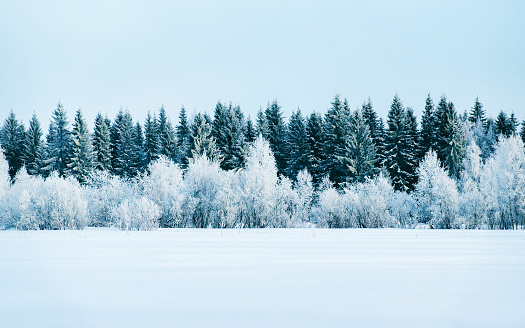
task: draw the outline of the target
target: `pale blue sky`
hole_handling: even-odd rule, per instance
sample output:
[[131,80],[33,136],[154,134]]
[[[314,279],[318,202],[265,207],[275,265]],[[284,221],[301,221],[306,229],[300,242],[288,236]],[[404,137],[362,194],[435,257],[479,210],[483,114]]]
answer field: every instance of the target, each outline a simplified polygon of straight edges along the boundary
[[325,112],[336,92],[347,98],[354,109],[370,96],[379,114],[385,119],[392,97],[397,91],[406,106],[412,106],[419,118],[429,91],[436,103],[443,92],[459,111],[469,110],[477,94],[491,116],[495,117],[500,110],[517,113],[519,120],[525,119],[524,93],[525,89],[525,1],[248,1],[244,0],[214,1],[0,1],[0,119],[4,120],[11,107],[26,125],[32,113],[36,111],[46,131],[51,112],[61,99],[72,120],[75,111],[81,106],[91,125],[98,110],[113,118],[120,106],[127,107],[135,119],[143,120],[148,110],[154,111],[164,104],[172,120],[176,122],[180,107],[184,104],[189,112],[206,111],[211,114],[218,99],[239,104],[244,112],[254,118],[258,108],[277,98],[287,118],[299,106],[304,113]]

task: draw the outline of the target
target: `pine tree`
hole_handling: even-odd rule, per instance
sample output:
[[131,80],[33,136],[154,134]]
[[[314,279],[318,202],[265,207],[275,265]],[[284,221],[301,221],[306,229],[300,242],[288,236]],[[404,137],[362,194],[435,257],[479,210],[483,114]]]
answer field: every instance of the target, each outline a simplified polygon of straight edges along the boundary
[[406,111],[407,147],[408,145],[407,152],[407,172],[409,172],[409,190],[413,190],[414,185],[417,181],[417,176],[416,172],[420,162],[423,158],[422,153],[420,147],[420,135],[417,124],[417,119],[414,114],[412,108],[408,107]]
[[358,182],[365,182],[366,178],[370,178],[376,174],[377,170],[375,166],[376,157],[375,152],[375,147],[370,135],[369,129],[363,116],[361,111],[357,110],[352,115],[350,122],[350,132],[346,137],[344,143],[344,154],[338,156],[338,159],[342,164],[346,166],[347,172],[345,179],[346,184],[352,184]]
[[443,163],[449,174],[453,177],[458,178],[462,168],[462,164],[465,153],[465,143],[463,134],[460,127],[460,123],[454,106],[452,102],[446,103],[446,97],[443,95],[438,106],[437,117],[438,119],[437,123],[438,127],[437,134],[437,145],[436,150],[439,160]]
[[121,109],[114,123],[112,129],[112,139],[114,140],[115,154],[113,157],[113,173],[122,177],[130,178],[134,176],[134,168],[133,166],[136,160],[135,130],[131,114],[127,111],[123,112]]
[[216,148],[215,141],[214,137],[211,134],[211,124],[209,124],[203,114],[199,113],[195,118],[194,122],[191,127],[191,133],[189,153],[188,152],[187,158],[191,158],[195,159],[200,156],[206,155],[208,159],[212,160],[219,160],[219,154]]
[[40,168],[42,164],[43,158],[43,144],[42,139],[43,133],[38,118],[34,113],[29,123],[29,127],[25,135],[25,140],[23,146],[23,161],[27,170],[28,174],[32,175],[36,175],[40,174]]
[[238,105],[234,107],[231,103],[227,106],[218,102],[216,106],[213,123],[212,124],[212,135],[215,141],[215,145],[220,157],[220,167],[224,170],[240,169],[244,164],[246,151],[244,125],[244,116]]
[[437,119],[433,101],[429,93],[428,95],[425,104],[425,106],[421,121],[421,131],[420,152],[419,157],[421,158],[431,149],[435,150],[437,145],[436,136],[436,123]]
[[248,144],[249,144],[253,143],[256,139],[257,137],[257,133],[252,121],[251,122],[251,117],[250,119],[249,115],[246,121],[245,134],[245,139]]
[[521,124],[522,126],[520,134],[522,140],[525,145],[525,122],[524,120]]
[[324,172],[329,175],[330,179],[338,186],[345,182],[348,174],[348,168],[339,158],[346,155],[345,141],[349,133],[349,126],[350,112],[347,101],[341,102],[339,95],[335,95],[332,106],[325,115],[323,132],[324,131],[323,149],[324,159],[322,167]]
[[0,133],[0,142],[3,149],[5,158],[8,163],[9,169],[9,174],[12,180],[15,178],[16,174],[23,165],[23,161],[22,157],[24,149],[23,146],[25,138],[25,129],[23,125],[19,123],[13,111],[11,110],[8,117],[5,121]]
[[170,159],[174,161],[177,159],[177,147],[176,134],[171,123],[168,118],[164,108],[164,106],[160,106],[158,123],[159,145],[159,154],[165,156]]
[[184,168],[186,168],[188,164],[188,158],[187,156],[190,152],[190,145],[191,133],[186,114],[186,109],[182,106],[179,115],[179,123],[176,128],[176,140],[177,144],[178,154],[177,162]]
[[86,121],[84,120],[81,109],[79,109],[76,114],[73,126],[72,135],[72,154],[70,162],[68,165],[68,171],[81,183],[85,183],[93,168],[93,151],[89,132]]
[[146,161],[146,157],[144,149],[144,136],[141,124],[138,121],[135,125],[133,137],[135,150],[134,150],[133,173],[134,176],[140,173],[144,172],[147,166]]
[[118,171],[122,171],[119,165],[119,155],[118,150],[120,142],[122,127],[124,119],[124,111],[122,107],[121,107],[118,112],[113,123],[110,126],[110,140],[111,162],[111,169],[112,173],[117,174]]
[[102,170],[106,171],[111,169],[111,160],[110,137],[109,128],[107,124],[107,120],[103,117],[101,113],[99,112],[96,117],[93,138],[93,164],[94,168],[98,170]]
[[375,167],[380,168],[383,164],[385,158],[384,151],[384,131],[380,123],[380,118],[378,118],[377,114],[373,108],[370,98],[368,98],[367,102],[363,103],[362,108],[362,115],[366,125],[367,125],[370,132],[370,137],[374,145],[376,156],[375,163]]
[[510,135],[515,136],[517,133],[519,125],[519,122],[514,113],[511,113],[510,117],[509,118],[509,125],[508,130],[509,128]]
[[67,115],[61,103],[59,102],[56,109],[54,110],[51,123],[49,129],[48,135],[46,139],[46,156],[44,163],[43,171],[47,175],[54,171],[57,171],[60,177],[65,177],[71,158],[72,143],[71,138],[71,133],[68,129],[69,123],[67,119]]
[[501,135],[507,137],[511,135],[511,131],[510,128],[511,124],[507,115],[504,111],[500,111],[500,112],[497,117],[495,123],[495,132],[497,135]]
[[260,109],[257,114],[256,125],[256,132],[258,136],[260,135],[267,140],[268,140],[268,122],[265,114],[263,110],[261,109]]
[[486,122],[485,112],[483,109],[483,104],[480,103],[478,97],[476,97],[474,105],[468,117],[468,120],[474,124],[480,121],[483,126],[484,126]]
[[279,175],[284,175],[286,171],[287,157],[285,148],[286,146],[286,128],[280,107],[276,101],[274,101],[268,105],[265,111],[266,120],[268,125],[268,133],[267,138],[270,144],[270,146],[274,155]]
[[413,180],[412,172],[413,168],[410,157],[410,142],[408,138],[407,120],[405,110],[397,94],[396,94],[391,105],[388,115],[388,129],[386,133],[386,158],[385,165],[391,178],[393,187],[397,190],[403,191],[407,191],[412,188],[411,183]]
[[298,172],[308,167],[310,152],[306,128],[305,121],[299,108],[297,111],[293,112],[288,125],[288,135],[287,139],[288,159],[286,175],[290,178],[294,180],[296,179]]
[[145,159],[145,165],[147,166],[152,162],[158,159],[159,155],[159,136],[158,132],[157,119],[155,113],[152,118],[150,111],[148,113],[145,124],[145,141],[144,145]]
[[317,185],[321,181],[325,174],[322,167],[323,159],[324,159],[323,152],[323,121],[321,115],[317,113],[312,113],[308,118],[306,129],[308,145],[309,145],[310,152],[308,160],[308,171],[312,174],[313,182]]

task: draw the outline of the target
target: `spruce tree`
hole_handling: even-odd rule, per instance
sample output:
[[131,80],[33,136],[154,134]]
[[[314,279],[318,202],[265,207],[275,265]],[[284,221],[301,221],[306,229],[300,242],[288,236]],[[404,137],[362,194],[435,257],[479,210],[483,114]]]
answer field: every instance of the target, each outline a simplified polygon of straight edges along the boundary
[[408,107],[406,110],[407,147],[407,171],[409,174],[409,190],[413,190],[413,188],[417,181],[417,168],[420,162],[423,158],[421,149],[420,148],[420,135],[417,123],[417,119],[411,107]]
[[163,155],[172,160],[176,162],[177,156],[177,147],[176,134],[163,106],[160,107],[159,114],[158,124],[159,144],[159,154]]
[[257,136],[257,132],[249,115],[246,121],[245,132],[245,139],[248,144],[250,144],[254,142],[256,140]]
[[332,106],[325,115],[323,131],[324,133],[323,147],[324,159],[322,167],[325,174],[329,174],[330,180],[334,182],[336,186],[340,186],[345,181],[348,174],[348,168],[340,159],[341,156],[345,156],[346,152],[345,141],[349,133],[349,126],[350,112],[347,100],[341,101],[339,95],[336,95],[332,102]]
[[43,156],[43,145],[42,138],[43,134],[38,117],[34,113],[30,121],[28,129],[25,135],[25,140],[23,146],[23,161],[27,170],[28,174],[32,175],[36,175],[40,174],[40,168],[42,164]]
[[285,175],[287,163],[286,144],[286,127],[282,113],[281,108],[276,101],[274,101],[268,105],[265,111],[266,120],[268,125],[268,131],[267,138],[270,144],[271,149],[274,155],[279,176],[280,175]]
[[436,151],[439,159],[448,171],[450,176],[453,177],[458,178],[462,168],[462,164],[465,153],[465,145],[463,133],[462,133],[458,116],[454,106],[452,102],[446,103],[446,97],[443,95],[438,106],[437,116],[438,120],[437,123],[438,127],[437,132],[437,147]]
[[468,117],[468,120],[474,124],[478,123],[479,122],[484,126],[486,122],[485,111],[483,110],[483,106],[479,101],[478,97],[476,97],[475,102]]
[[0,142],[3,149],[4,155],[9,167],[9,174],[12,180],[15,178],[16,174],[23,165],[24,165],[22,156],[24,151],[23,145],[25,140],[25,129],[23,125],[19,123],[13,111],[11,110],[0,131]]
[[386,155],[385,166],[391,178],[393,187],[397,190],[403,191],[407,191],[412,188],[411,181],[413,181],[413,168],[410,162],[410,144],[408,136],[407,121],[405,110],[398,95],[396,94],[391,105],[388,115],[388,129],[386,133],[386,143],[385,141]]
[[511,135],[511,130],[510,128],[511,124],[507,115],[504,111],[500,111],[495,121],[495,132],[497,135],[501,135],[505,137],[507,137]]
[[94,168],[98,170],[102,170],[106,171],[111,169],[111,160],[110,137],[109,127],[107,124],[107,120],[103,117],[101,113],[99,112],[96,117],[93,138],[93,154],[94,152],[93,160],[93,164]]
[[384,132],[380,123],[380,118],[378,118],[377,114],[373,108],[370,98],[362,105],[362,110],[361,112],[366,125],[367,125],[370,133],[370,137],[374,145],[376,156],[375,163],[375,167],[379,168],[382,166],[385,157],[384,152]]
[[519,125],[519,122],[514,113],[511,113],[511,114],[509,118],[509,126],[508,128],[511,136],[515,136],[517,134]]
[[191,158],[195,159],[200,156],[206,155],[208,159],[213,160],[219,160],[219,154],[216,148],[215,140],[211,133],[211,124],[208,122],[203,114],[199,113],[195,118],[194,122],[191,127],[190,147],[186,158]]
[[288,160],[286,174],[289,178],[295,180],[297,176],[298,172],[308,167],[310,152],[305,121],[299,108],[297,111],[293,112],[288,125],[287,150],[288,156]]
[[522,126],[520,134],[522,140],[525,145],[525,119],[521,124]]
[[375,166],[376,159],[374,143],[371,138],[368,126],[360,110],[356,110],[352,115],[350,122],[350,131],[344,141],[344,153],[338,156],[338,160],[346,167],[346,173],[345,180],[346,184],[352,184],[358,182],[362,182],[376,174],[377,170]]
[[190,145],[191,133],[187,118],[186,111],[183,105],[179,114],[179,122],[176,128],[176,140],[177,144],[178,154],[177,162],[184,168],[186,168],[188,164],[188,158],[187,156],[190,151]]
[[322,166],[324,157],[323,152],[323,121],[321,115],[317,113],[312,113],[308,118],[306,129],[308,143],[310,152],[308,160],[308,170],[311,174],[313,179],[314,184],[318,184],[322,179],[326,173],[323,170]]
[[135,130],[131,114],[126,110],[125,112],[120,110],[114,123],[112,129],[112,138],[115,144],[115,154],[113,157],[113,173],[122,177],[130,178],[134,176],[135,171],[134,166],[136,159]]
[[145,141],[144,145],[145,161],[146,166],[150,164],[153,161],[157,160],[159,155],[159,136],[158,132],[157,119],[155,113],[152,117],[150,112],[148,110],[148,113],[145,124]]
[[79,109],[76,114],[73,125],[72,136],[72,154],[70,162],[68,165],[68,169],[71,175],[75,177],[80,183],[85,183],[93,168],[93,151],[89,132],[86,121],[84,120],[81,109]]
[[118,150],[120,142],[122,127],[124,120],[124,111],[122,106],[117,113],[115,119],[111,125],[110,132],[110,139],[111,161],[111,169],[112,173],[116,174],[121,171],[119,160],[119,152]]
[[141,124],[138,122],[135,124],[133,137],[135,150],[134,151],[134,160],[132,165],[133,169],[132,171],[134,175],[144,172],[147,166],[146,161],[146,157],[144,149],[144,137],[143,130]]
[[68,166],[71,160],[72,150],[71,132],[68,129],[69,122],[68,121],[66,112],[63,107],[63,105],[59,102],[53,113],[51,122],[46,140],[46,152],[43,170],[46,176],[47,175],[54,171],[57,171],[60,177],[64,177],[68,169]]
[[268,140],[268,122],[265,113],[262,109],[260,109],[257,114],[256,123],[256,132],[258,136],[260,135],[267,140]]
[[437,119],[433,101],[429,93],[425,102],[425,106],[422,117],[421,121],[420,146],[420,152],[419,157],[423,158],[426,153],[431,149],[436,150],[437,143],[436,138],[436,123]]

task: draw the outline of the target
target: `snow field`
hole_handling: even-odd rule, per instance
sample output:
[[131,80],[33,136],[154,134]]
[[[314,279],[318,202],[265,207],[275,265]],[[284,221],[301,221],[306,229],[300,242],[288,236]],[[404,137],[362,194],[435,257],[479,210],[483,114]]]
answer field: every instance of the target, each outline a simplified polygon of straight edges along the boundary
[[95,228],[77,231],[0,231],[0,327],[389,327],[525,327],[525,231],[356,229],[347,230],[305,229],[162,229],[146,232]]

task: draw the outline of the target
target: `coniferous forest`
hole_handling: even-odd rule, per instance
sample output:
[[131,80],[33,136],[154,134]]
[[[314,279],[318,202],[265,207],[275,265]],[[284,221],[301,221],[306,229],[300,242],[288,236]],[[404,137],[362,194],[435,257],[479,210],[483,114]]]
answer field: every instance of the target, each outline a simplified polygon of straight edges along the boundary
[[386,121],[378,116],[370,98],[359,109],[351,110],[347,100],[335,95],[327,112],[303,115],[298,108],[286,122],[278,102],[273,101],[252,120],[243,113],[239,106],[218,102],[212,116],[201,112],[191,119],[182,107],[174,122],[164,107],[149,113],[143,123],[135,122],[128,111],[120,109],[113,119],[99,113],[93,123],[88,123],[79,108],[71,122],[62,104],[58,102],[46,134],[35,113],[26,127],[11,110],[1,127],[0,138],[3,153],[0,157],[0,229],[78,229],[88,226],[112,226],[124,229],[150,230],[159,227],[240,228],[320,226],[333,228],[368,227],[405,227],[511,229],[522,228],[525,224],[525,122],[520,123],[515,115],[501,111],[495,119],[487,116],[477,97],[470,110],[460,114],[444,94],[436,104],[428,94],[421,119],[417,119],[412,108],[404,106],[398,95],[394,95]]

